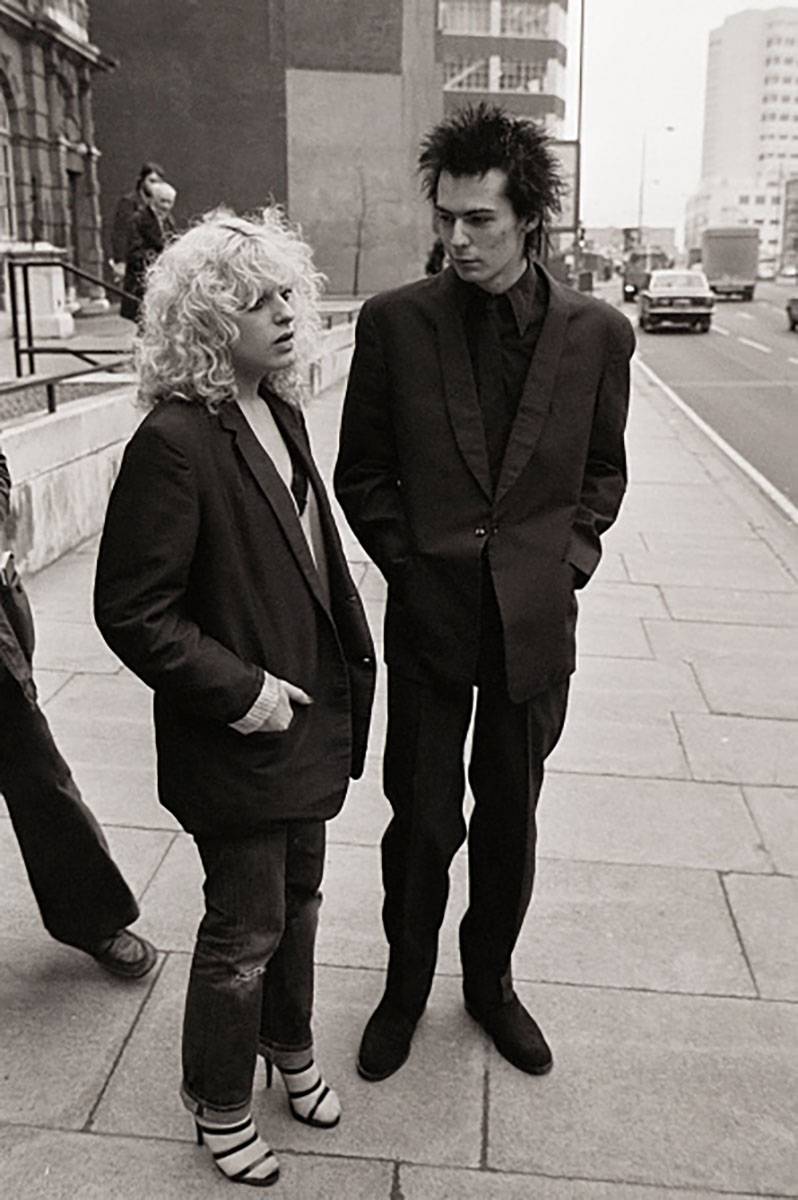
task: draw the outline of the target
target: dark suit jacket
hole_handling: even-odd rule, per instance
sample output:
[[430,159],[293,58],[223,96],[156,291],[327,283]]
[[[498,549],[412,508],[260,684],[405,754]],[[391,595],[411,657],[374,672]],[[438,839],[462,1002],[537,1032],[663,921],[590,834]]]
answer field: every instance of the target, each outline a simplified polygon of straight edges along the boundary
[[[100,548],[95,589],[95,616],[104,638],[121,659],[153,689],[160,799],[190,832],[211,834],[253,831],[271,819],[330,818],[340,807],[348,780],[362,771],[374,682],[373,649],[364,613],[346,564],[324,489],[313,463],[301,413],[280,402],[273,403],[276,420],[301,457],[317,494],[326,546],[331,599],[328,607],[290,496],[236,404],[226,402],[215,416],[198,403],[163,400],[144,420],[129,443],[110,500]],[[229,726],[247,712],[261,689],[264,669],[303,688],[315,701],[310,707],[298,707],[288,732],[241,734]]]
[[482,555],[486,551],[502,618],[510,696],[519,703],[573,671],[575,660],[576,585],[584,584],[600,561],[600,538],[617,515],[626,484],[624,434],[634,336],[629,321],[609,305],[566,288],[549,277],[550,301],[494,493],[489,470],[484,429],[451,267],[438,276],[371,298],[362,308],[345,402],[335,480],[336,492],[354,533],[389,581],[385,647],[387,663],[412,674],[422,669],[457,680],[474,682],[479,644]]
[[134,212],[129,220],[126,244],[125,269],[123,288],[133,299],[123,298],[120,307],[120,315],[131,320],[137,319],[145,289],[147,268],[152,264],[161,252],[170,236],[174,233],[174,225],[170,216],[161,224],[149,205],[143,205]]

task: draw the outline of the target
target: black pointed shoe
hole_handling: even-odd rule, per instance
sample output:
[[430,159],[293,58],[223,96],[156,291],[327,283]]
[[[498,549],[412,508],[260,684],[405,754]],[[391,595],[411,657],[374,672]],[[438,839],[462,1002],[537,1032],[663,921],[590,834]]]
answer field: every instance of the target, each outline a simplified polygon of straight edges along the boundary
[[494,1007],[482,1010],[465,1001],[466,1010],[491,1038],[497,1050],[507,1061],[520,1070],[535,1075],[542,1075],[551,1070],[553,1063],[551,1051],[540,1028],[515,994],[511,1000]]
[[380,1081],[395,1073],[405,1062],[409,1055],[416,1023],[400,1011],[383,997],[367,1023],[362,1037],[357,1060],[357,1070],[363,1079],[370,1081]]

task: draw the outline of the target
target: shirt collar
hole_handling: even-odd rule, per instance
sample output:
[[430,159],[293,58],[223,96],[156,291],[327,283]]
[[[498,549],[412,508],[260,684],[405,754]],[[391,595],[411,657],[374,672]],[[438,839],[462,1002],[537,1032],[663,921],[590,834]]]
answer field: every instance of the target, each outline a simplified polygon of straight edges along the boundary
[[[528,262],[526,269],[516,282],[508,289],[497,297],[506,297],[514,316],[519,336],[523,336],[530,324],[536,316],[541,303],[545,304],[545,284],[532,263]],[[483,303],[493,294],[487,292],[478,285],[461,280],[452,269],[457,287],[456,293],[464,308],[470,302]]]

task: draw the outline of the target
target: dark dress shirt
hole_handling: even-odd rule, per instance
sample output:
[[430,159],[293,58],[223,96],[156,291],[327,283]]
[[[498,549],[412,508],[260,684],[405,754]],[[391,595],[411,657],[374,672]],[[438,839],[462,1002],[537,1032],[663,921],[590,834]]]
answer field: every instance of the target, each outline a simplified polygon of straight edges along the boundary
[[530,264],[521,277],[504,293],[494,295],[473,284],[461,283],[463,294],[463,310],[471,359],[485,430],[492,481],[496,484],[532,357],[538,341],[548,306],[548,285],[544,276]]

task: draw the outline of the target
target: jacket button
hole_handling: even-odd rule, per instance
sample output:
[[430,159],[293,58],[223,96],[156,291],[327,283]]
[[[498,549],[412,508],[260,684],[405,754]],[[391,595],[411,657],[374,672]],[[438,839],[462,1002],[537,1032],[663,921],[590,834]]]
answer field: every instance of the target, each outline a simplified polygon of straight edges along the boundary
[[487,535],[487,530],[485,526],[479,526],[475,528],[474,533],[476,537],[483,537]]
[[362,665],[367,666],[371,665],[374,659],[370,656],[363,656],[361,662],[362,660]]

